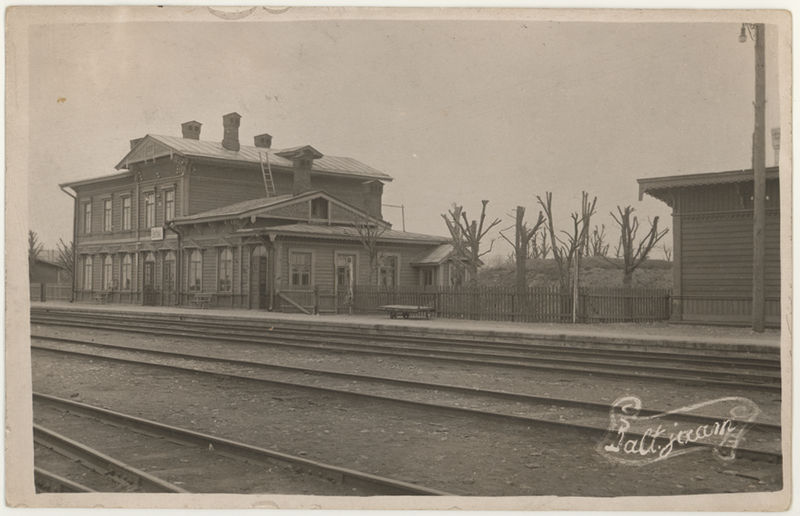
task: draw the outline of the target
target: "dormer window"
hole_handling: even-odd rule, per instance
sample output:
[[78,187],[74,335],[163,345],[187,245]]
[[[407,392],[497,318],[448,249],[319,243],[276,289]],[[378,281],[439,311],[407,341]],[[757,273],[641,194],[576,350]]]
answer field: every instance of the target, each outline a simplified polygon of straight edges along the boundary
[[328,219],[328,214],[329,204],[327,199],[320,197],[311,200],[311,219]]

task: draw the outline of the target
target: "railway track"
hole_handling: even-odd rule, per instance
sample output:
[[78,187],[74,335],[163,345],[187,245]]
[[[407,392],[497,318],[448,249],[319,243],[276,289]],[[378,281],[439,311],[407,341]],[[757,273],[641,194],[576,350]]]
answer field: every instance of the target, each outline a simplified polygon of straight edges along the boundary
[[692,348],[638,348],[625,344],[611,343],[599,344],[591,348],[580,342],[570,348],[562,342],[516,342],[509,340],[490,340],[480,341],[404,334],[400,336],[379,332],[374,334],[338,328],[322,329],[290,326],[283,327],[271,322],[217,318],[210,322],[198,316],[151,314],[92,313],[59,309],[38,308],[32,311],[31,323],[37,324],[193,338],[221,342],[255,343],[275,347],[342,353],[405,357],[448,363],[496,365],[500,367],[588,374],[620,378],[659,379],[689,384],[743,387],[780,393],[781,384],[779,353],[768,350],[762,352],[730,350],[718,357],[719,352]]
[[[89,443],[80,443],[71,438],[39,425],[34,426],[37,465],[36,482],[39,489],[64,492],[109,491],[165,492],[267,492],[293,494],[349,495],[444,495],[448,493],[418,485],[319,462],[113,411],[40,393],[33,393],[35,420],[60,426],[61,432],[75,436]],[[96,446],[113,450],[105,453],[92,447],[96,441]],[[55,459],[55,455],[64,458],[60,466]],[[57,473],[48,468],[60,468]],[[105,454],[114,453],[118,458]]]
[[[527,394],[401,379],[288,366],[258,361],[234,359],[193,353],[185,353],[73,339],[34,336],[37,340],[48,344],[33,344],[33,349],[42,352],[53,352],[85,359],[98,359],[192,373],[199,373],[300,390],[376,400],[440,411],[454,412],[472,417],[497,418],[516,423],[553,426],[586,430],[602,434],[607,430],[611,406],[607,404],[537,396]],[[739,448],[739,453],[754,458],[771,462],[780,461],[780,426],[760,422],[748,430],[748,445]],[[720,414],[678,414],[670,416],[668,422],[687,421],[701,425],[719,421]],[[641,416],[654,415],[664,411],[642,409]]]

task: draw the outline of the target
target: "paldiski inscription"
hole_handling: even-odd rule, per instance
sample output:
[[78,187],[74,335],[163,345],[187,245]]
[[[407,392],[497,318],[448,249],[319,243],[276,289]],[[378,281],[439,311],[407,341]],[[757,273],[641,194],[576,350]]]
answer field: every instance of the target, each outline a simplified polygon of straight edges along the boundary
[[677,456],[710,448],[715,456],[723,460],[735,459],[735,451],[746,431],[760,411],[753,401],[740,397],[728,397],[702,402],[667,412],[646,416],[639,415],[642,407],[641,400],[634,396],[625,396],[616,400],[611,408],[609,429],[597,448],[598,452],[610,460],[623,464],[639,466]]

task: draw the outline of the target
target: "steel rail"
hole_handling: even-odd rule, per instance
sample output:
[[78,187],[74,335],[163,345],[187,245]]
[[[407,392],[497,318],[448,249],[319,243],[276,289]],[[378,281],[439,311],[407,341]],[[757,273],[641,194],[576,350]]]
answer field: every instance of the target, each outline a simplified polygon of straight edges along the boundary
[[[585,424],[556,421],[534,417],[488,411],[467,407],[457,406],[431,402],[398,398],[366,392],[361,392],[342,389],[273,379],[257,378],[237,374],[217,372],[182,366],[145,362],[128,358],[112,357],[83,352],[43,348],[44,350],[71,355],[91,357],[126,364],[142,365],[157,368],[195,373],[225,379],[234,379],[271,385],[298,390],[306,390],[363,399],[369,399],[399,404],[418,408],[433,409],[439,412],[445,411],[499,420],[507,422],[522,423],[526,425],[535,424],[563,429],[568,428],[604,435],[608,431],[608,427],[601,427]],[[783,454],[757,450],[739,448],[739,450],[756,459],[777,462],[781,460]],[[696,446],[711,446],[705,443],[695,443]],[[632,436],[637,436],[636,432],[627,432]]]
[[[709,363],[709,359],[714,359],[714,363],[724,366],[741,364],[750,367],[757,366],[772,370],[780,369],[780,357],[778,352],[771,353],[775,357],[768,359],[754,357],[752,352],[744,352],[742,357],[720,357],[716,355],[693,353],[691,349],[682,349],[680,353],[656,348],[644,351],[633,349],[629,345],[623,349],[616,347],[609,348],[607,344],[592,343],[592,347],[567,347],[563,345],[521,343],[501,341],[476,341],[464,338],[446,338],[414,335],[407,332],[400,336],[359,332],[330,326],[323,330],[309,328],[283,327],[265,322],[259,325],[254,325],[260,321],[239,320],[233,321],[216,320],[212,323],[180,315],[170,316],[159,315],[158,317],[122,316],[116,313],[112,313],[117,324],[128,323],[162,323],[168,329],[176,324],[189,325],[193,328],[205,328],[219,331],[220,327],[231,329],[248,336],[263,337],[265,329],[271,334],[287,333],[294,336],[307,335],[326,338],[326,340],[356,338],[360,340],[368,339],[406,346],[414,342],[429,346],[434,345],[449,347],[456,345],[460,348],[495,349],[529,352],[533,351],[560,354],[619,357],[624,359],[639,358],[650,360],[672,359],[682,362],[699,362],[705,364]],[[109,323],[108,314],[93,314],[85,312],[48,312],[43,314],[35,310],[32,314],[32,322],[47,322],[47,315],[55,322],[65,321],[58,314],[67,316],[73,322],[77,313],[83,318],[103,323]],[[581,337],[576,337],[575,341],[580,341]]]
[[57,433],[38,424],[33,424],[34,442],[51,450],[58,454],[78,460],[83,464],[90,465],[95,471],[104,470],[112,473],[118,478],[144,492],[186,493],[187,491],[173,484],[134,467],[88,446]]
[[[34,335],[32,338],[79,345],[99,349],[145,354],[172,358],[238,366],[249,368],[256,366],[260,368],[325,377],[339,378],[351,381],[374,382],[397,385],[431,391],[447,391],[463,394],[505,399],[518,402],[573,407],[592,410],[606,415],[612,407],[608,404],[579,400],[539,396],[523,393],[420,381],[344,372],[313,368],[289,366],[259,361],[236,359],[231,358],[169,351],[156,349],[113,344],[75,339]],[[676,415],[675,419],[703,423],[713,423],[716,419],[709,416],[685,414],[687,415]],[[640,409],[639,414],[645,416],[663,413],[667,410],[649,409]],[[781,426],[767,423],[757,423],[760,429],[780,431]],[[62,351],[54,348],[32,345],[33,349],[53,350]],[[106,358],[116,358],[92,354],[91,356]],[[733,422],[746,423],[734,418]]]
[[92,492],[96,491],[80,483],[71,480],[65,477],[61,476],[39,467],[34,466],[34,482],[36,486],[40,486],[44,492],[67,492],[71,493]]
[[[628,363],[549,359],[519,356],[478,354],[472,354],[455,351],[410,352],[384,346],[373,346],[356,343],[349,343],[343,346],[338,344],[313,344],[306,342],[288,342],[265,335],[249,337],[234,336],[231,332],[216,334],[190,329],[175,329],[177,325],[159,328],[151,324],[145,327],[111,323],[97,324],[84,324],[74,321],[57,323],[58,325],[158,335],[165,335],[208,340],[258,344],[271,346],[320,350],[324,351],[418,358],[456,363],[467,363],[539,370],[590,373],[618,378],[622,376],[640,379],[648,378],[696,383],[702,385],[716,385],[732,387],[745,387],[781,392],[780,376],[764,376],[757,373],[749,374],[739,370],[732,372],[716,370],[693,369],[685,367],[661,368]],[[603,369],[602,366],[611,366],[619,369]],[[635,366],[638,371],[632,371],[630,366]]]
[[82,414],[153,433],[181,441],[202,446],[212,445],[215,451],[247,460],[271,463],[285,463],[322,477],[334,480],[348,486],[359,486],[383,494],[416,495],[450,495],[450,493],[402,481],[332,465],[292,455],[170,425],[50,395],[33,392],[34,401],[67,409],[71,412]]

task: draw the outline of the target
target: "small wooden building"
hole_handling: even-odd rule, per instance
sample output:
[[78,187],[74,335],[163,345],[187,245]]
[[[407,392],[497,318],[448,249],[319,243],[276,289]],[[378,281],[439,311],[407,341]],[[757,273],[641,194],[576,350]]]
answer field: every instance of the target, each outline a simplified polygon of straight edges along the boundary
[[[672,319],[676,321],[717,323],[749,325],[752,321],[753,260],[753,170],[738,170],[734,171],[638,179],[640,200],[645,193],[664,202],[672,208],[673,246],[673,292]],[[765,320],[767,325],[780,326],[780,207],[778,167],[766,169],[766,215],[764,276],[765,280]]]

